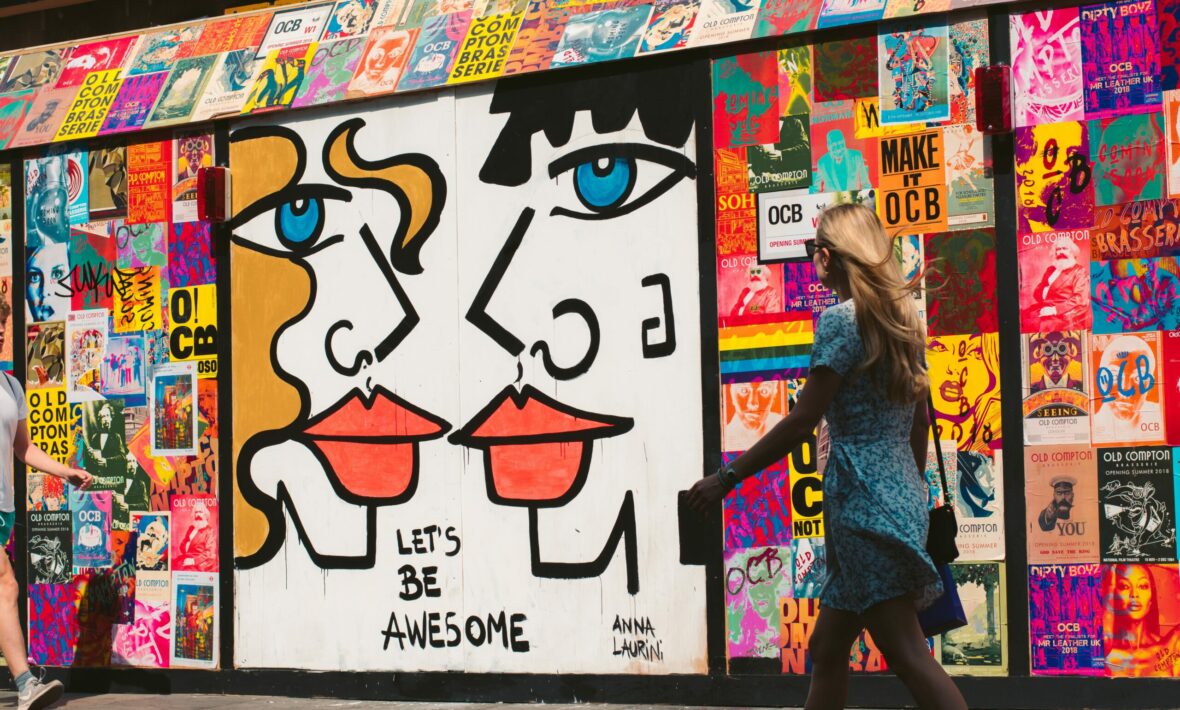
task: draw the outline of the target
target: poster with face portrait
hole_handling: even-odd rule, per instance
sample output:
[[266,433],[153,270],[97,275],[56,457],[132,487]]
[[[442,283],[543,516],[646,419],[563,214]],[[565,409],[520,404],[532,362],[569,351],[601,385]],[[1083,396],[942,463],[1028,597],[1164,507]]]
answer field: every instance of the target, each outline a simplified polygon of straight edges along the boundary
[[980,335],[955,335],[928,337],[926,354],[936,421],[941,438],[956,440],[959,452],[972,451],[989,456],[1001,446],[999,342],[997,333],[985,333]]
[[649,24],[640,44],[638,54],[645,54],[683,48],[687,45],[700,8],[700,1],[680,2],[673,0],[658,0],[654,4]]
[[1025,474],[1026,524],[1029,563],[1089,563],[1099,559],[1099,513],[1096,451],[1087,445],[1026,447],[1024,455]]
[[1161,113],[1151,113],[1124,116],[1089,121],[1088,132],[1091,158],[1094,164],[1094,180],[1095,202],[1097,206],[1121,204],[1141,200],[1159,199],[1167,194],[1164,137]]
[[1090,441],[1090,406],[1088,366],[1089,362],[1088,332],[1080,330],[1022,334],[1022,358],[1024,438],[1025,445],[1067,444],[1088,445]]
[[729,452],[739,452],[747,450],[768,431],[785,417],[787,412],[786,387],[784,380],[770,380],[770,381],[739,383],[723,385],[723,395],[722,420],[723,424],[722,443],[723,450]]
[[1180,264],[1174,256],[1144,259],[1128,259],[1109,261],[1091,261],[1090,266],[1090,282],[1093,322],[1092,326],[1095,333],[1113,333],[1155,330],[1174,330],[1180,327]]
[[1087,124],[1078,120],[1016,129],[1014,143],[1015,164],[1017,175],[1017,222],[1019,234],[1087,228],[1092,224],[1094,204],[1094,173]]
[[733,322],[752,317],[783,312],[783,266],[778,264],[761,264],[754,254],[723,257],[718,260],[718,317]]
[[1164,436],[1159,363],[1159,332],[1140,333],[1112,335],[1094,334],[1091,338],[1092,415],[1091,420],[1091,440],[1093,444],[1162,444]]
[[1018,256],[1021,317],[1021,332],[1026,333],[1090,329],[1092,322],[1089,255],[1091,231],[1083,229],[1052,232],[1022,234],[1019,238]]
[[1180,600],[1180,581],[1176,564],[1114,564],[1103,566],[1102,591],[1103,619],[1103,644],[1107,675],[1114,677],[1175,677],[1180,675]]
[[218,502],[215,495],[173,495],[170,499],[171,523],[171,566],[174,571],[218,572]]
[[1100,515],[1099,522],[1101,561],[1105,563],[1124,562],[1176,562],[1177,538],[1172,449],[1167,447],[1149,447],[1097,448]]
[[[959,561],[991,561],[1004,559],[1005,526],[1004,522],[1002,452],[997,449],[992,456],[970,451],[957,453],[955,467],[948,467],[947,473],[959,528],[956,543],[960,553]],[[944,455],[953,448],[953,441],[945,451]]]
[[347,98],[371,96],[393,92],[397,86],[415,43],[419,29],[401,30],[390,27],[378,27],[371,32],[346,93]]
[[1032,675],[1105,676],[1102,630],[1102,565],[1095,563],[1029,565],[1029,597],[1030,641],[1032,650],[1031,667]]
[[870,189],[876,185],[878,170],[878,147],[876,138],[858,138],[855,130],[854,104],[851,100],[815,104],[811,116],[811,150],[813,175],[810,189],[811,193],[824,193]]
[[1010,38],[1012,51],[1013,121],[1017,128],[1084,119],[1081,36],[1078,7],[1066,7],[1011,14],[1010,19]]

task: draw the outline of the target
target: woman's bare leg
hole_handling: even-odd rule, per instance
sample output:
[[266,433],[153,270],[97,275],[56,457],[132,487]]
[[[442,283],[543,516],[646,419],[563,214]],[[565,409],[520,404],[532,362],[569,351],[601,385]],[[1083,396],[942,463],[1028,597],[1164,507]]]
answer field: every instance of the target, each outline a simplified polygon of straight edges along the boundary
[[863,628],[863,622],[859,616],[851,612],[821,606],[816,624],[809,641],[809,650],[812,666],[810,687],[804,710],[843,710],[848,690],[849,660],[851,648]]
[[883,654],[889,667],[905,684],[920,707],[932,710],[967,710],[967,705],[951,678],[932,656],[924,637],[912,602],[906,598],[897,598],[875,605],[865,612],[863,619],[876,644]]
[[16,678],[28,670],[27,653],[18,611],[19,587],[7,554],[0,550],[0,650],[3,654],[13,678]]

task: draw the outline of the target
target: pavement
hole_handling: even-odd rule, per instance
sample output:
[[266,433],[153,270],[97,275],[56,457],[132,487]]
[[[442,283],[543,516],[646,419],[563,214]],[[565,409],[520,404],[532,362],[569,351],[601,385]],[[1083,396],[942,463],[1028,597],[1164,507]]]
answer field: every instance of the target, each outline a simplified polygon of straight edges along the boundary
[[[177,710],[212,710],[256,708],[291,708],[297,710],[315,710],[377,708],[383,710],[527,710],[661,710],[744,710],[737,708],[716,708],[644,705],[562,704],[558,705],[421,703],[360,701],[333,699],[312,699],[263,696],[187,694],[163,695],[129,694],[106,694],[102,695],[69,695],[53,708],[81,709],[86,708],[111,708]],[[15,706],[15,693],[3,692],[0,696],[0,708]]]

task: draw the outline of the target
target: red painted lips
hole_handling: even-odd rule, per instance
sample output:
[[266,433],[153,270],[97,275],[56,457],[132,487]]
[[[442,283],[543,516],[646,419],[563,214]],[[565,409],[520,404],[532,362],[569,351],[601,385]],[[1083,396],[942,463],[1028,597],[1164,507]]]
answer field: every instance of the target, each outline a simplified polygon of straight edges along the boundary
[[417,482],[419,442],[439,438],[450,429],[450,425],[442,419],[399,398],[379,385],[367,399],[356,389],[331,408],[310,421],[301,436],[335,475],[340,488],[353,502],[390,504],[401,502],[413,494]]
[[461,429],[449,438],[452,443],[483,450],[489,498],[499,504],[535,507],[561,506],[576,496],[585,481],[592,453],[591,442],[596,439],[612,437],[628,432],[633,427],[633,419],[584,411],[564,404],[543,394],[531,386],[526,386],[519,391],[509,385],[495,397]]

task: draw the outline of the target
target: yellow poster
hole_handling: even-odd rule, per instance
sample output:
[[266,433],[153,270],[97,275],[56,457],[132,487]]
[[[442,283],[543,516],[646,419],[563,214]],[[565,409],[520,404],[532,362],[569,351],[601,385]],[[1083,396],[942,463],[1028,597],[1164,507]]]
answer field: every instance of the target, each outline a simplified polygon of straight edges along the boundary
[[111,69],[90,72],[86,76],[65,117],[54,138],[55,142],[96,136],[102,126],[108,111],[119,91],[122,81],[122,69]]
[[29,439],[41,448],[54,459],[62,463],[67,463],[71,455],[73,425],[76,420],[80,419],[81,405],[72,405],[68,402],[65,387],[55,387],[27,391],[26,396],[29,411],[28,418]]
[[888,125],[884,126],[880,125],[879,102],[878,96],[854,99],[854,137],[858,139],[873,138],[879,138],[883,136],[898,135],[923,130],[923,124]]
[[523,12],[501,14],[473,19],[467,34],[461,46],[449,79],[447,83],[454,84],[487,79],[497,77],[502,73],[507,56],[522,22]]
[[878,212],[888,235],[940,232],[947,230],[945,155],[941,128],[895,136],[885,136],[880,139],[880,175]]
[[163,327],[162,320],[160,272],[159,267],[138,267],[127,269],[115,269],[113,273],[114,287],[114,333],[126,333],[159,330]]
[[816,438],[814,434],[809,437],[789,455],[789,471],[792,535],[796,538],[823,538],[823,479],[819,472],[817,455]]
[[171,361],[196,361],[198,378],[216,378],[218,368],[217,355],[217,301],[215,284],[197,286],[172,288],[169,292],[169,348]]

